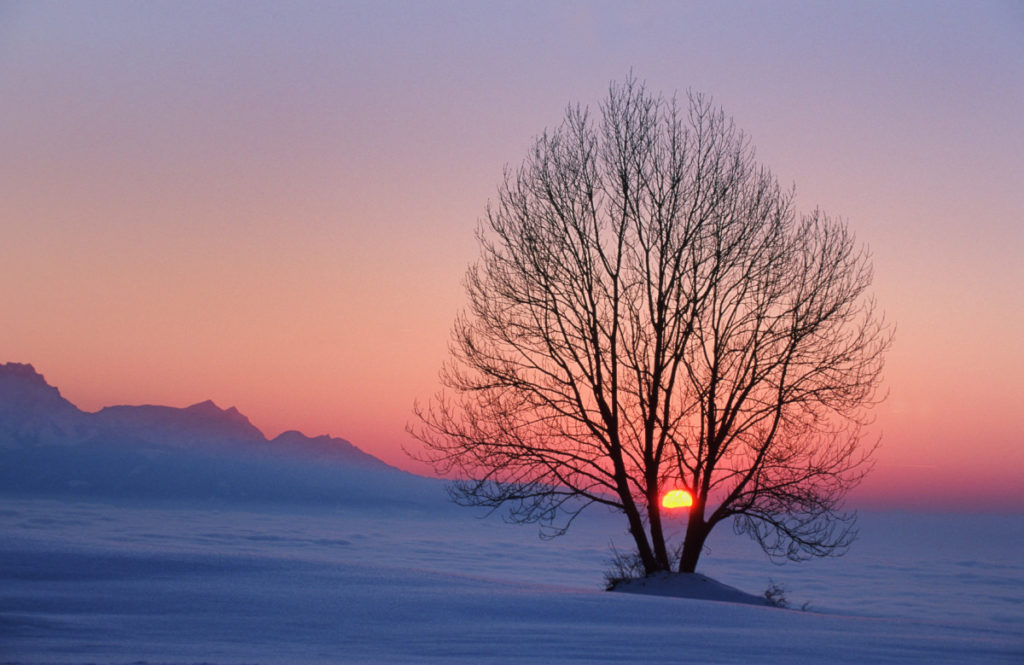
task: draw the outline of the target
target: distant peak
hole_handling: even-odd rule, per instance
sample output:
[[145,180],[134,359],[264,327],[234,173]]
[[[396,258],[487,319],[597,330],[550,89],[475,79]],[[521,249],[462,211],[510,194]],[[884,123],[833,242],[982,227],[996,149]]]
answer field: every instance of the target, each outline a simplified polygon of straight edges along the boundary
[[[253,432],[259,432],[252,424],[250,420],[235,407],[233,406],[226,409],[222,409],[215,404],[212,400],[207,400],[185,408],[185,412],[206,420],[210,420],[234,423],[252,429]],[[264,438],[260,431],[258,438]]]
[[208,400],[186,407],[186,410],[195,413],[217,415],[223,414],[229,416],[236,417],[240,416],[244,418],[235,406],[223,409],[219,407],[211,400]]
[[0,364],[0,374],[4,374],[10,376],[28,378],[35,377],[44,378],[37,372],[32,364],[24,363],[9,362],[4,364]]
[[219,413],[223,411],[211,400],[206,400],[187,407],[187,410],[201,412],[215,412]]
[[26,363],[7,362],[9,363],[0,364],[0,378],[11,384],[18,385],[33,385],[37,390],[43,388],[59,394],[59,391],[54,387],[49,385],[43,375],[36,371],[33,365]]
[[78,411],[76,407],[65,399],[57,388],[48,384],[44,376],[37,371],[32,364],[9,362],[0,364],[0,411],[10,413],[41,408],[55,408]]

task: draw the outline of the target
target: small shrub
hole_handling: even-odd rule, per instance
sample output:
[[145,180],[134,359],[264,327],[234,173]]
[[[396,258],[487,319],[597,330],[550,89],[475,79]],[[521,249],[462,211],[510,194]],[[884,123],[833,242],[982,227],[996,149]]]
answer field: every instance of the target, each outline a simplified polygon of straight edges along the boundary
[[609,562],[609,568],[604,572],[605,582],[605,589],[609,591],[613,590],[621,583],[627,580],[643,578],[646,574],[641,557],[636,553],[621,553],[612,546],[612,556]]
[[789,603],[785,596],[785,591],[783,587],[770,579],[768,588],[764,591],[764,597],[771,606],[781,608],[785,608],[789,607]]

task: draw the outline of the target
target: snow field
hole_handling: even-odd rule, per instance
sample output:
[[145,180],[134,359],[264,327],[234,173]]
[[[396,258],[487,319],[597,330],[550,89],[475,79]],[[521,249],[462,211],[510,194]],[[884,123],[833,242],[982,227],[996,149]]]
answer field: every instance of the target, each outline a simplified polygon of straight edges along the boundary
[[0,662],[35,664],[136,663],[237,665],[243,663],[750,663],[1024,663],[1024,567],[1019,558],[1021,517],[864,515],[863,537],[845,559],[776,567],[725,529],[712,543],[701,572],[758,595],[771,578],[787,587],[796,606],[809,599],[816,613],[706,601],[601,592],[610,536],[622,550],[627,543],[613,516],[594,514],[561,540],[539,541],[535,530],[427,504],[419,510],[311,509],[134,507],[11,498],[0,505]]

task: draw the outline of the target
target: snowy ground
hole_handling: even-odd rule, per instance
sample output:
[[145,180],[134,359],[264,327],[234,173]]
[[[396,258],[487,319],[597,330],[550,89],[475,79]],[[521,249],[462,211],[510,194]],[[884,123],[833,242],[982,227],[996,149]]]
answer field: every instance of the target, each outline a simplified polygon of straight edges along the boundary
[[726,530],[714,536],[699,570],[725,583],[760,595],[771,579],[785,587],[792,605],[811,604],[808,612],[708,601],[601,592],[610,536],[621,549],[628,545],[616,520],[597,514],[562,539],[542,543],[533,529],[474,518],[470,511],[425,506],[419,510],[209,508],[163,507],[145,508],[37,499],[0,499],[0,663],[209,663],[217,665],[335,663],[1024,663],[1024,520],[1021,516],[862,515],[862,537],[847,558],[775,567],[745,541]]

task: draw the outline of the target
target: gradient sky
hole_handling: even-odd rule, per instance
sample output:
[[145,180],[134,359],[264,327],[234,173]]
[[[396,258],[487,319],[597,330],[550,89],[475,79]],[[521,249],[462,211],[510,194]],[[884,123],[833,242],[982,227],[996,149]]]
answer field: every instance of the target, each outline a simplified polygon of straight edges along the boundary
[[271,437],[286,429],[340,436],[400,467],[418,469],[401,451],[413,401],[434,393],[452,319],[463,301],[460,279],[476,252],[473,231],[507,164],[520,162],[535,135],[560,122],[568,102],[595,103],[632,69],[653,90],[707,91],[751,135],[761,160],[798,191],[798,205],[843,217],[874,253],[877,298],[898,332],[886,371],[889,399],[877,410],[874,431],[883,441],[875,473],[857,495],[861,505],[1024,510],[1024,105],[1024,5],[1014,2],[729,2],[302,3],[0,2],[0,361],[32,362],[68,398],[86,411],[120,403],[183,406],[210,398],[223,407],[235,405]]

